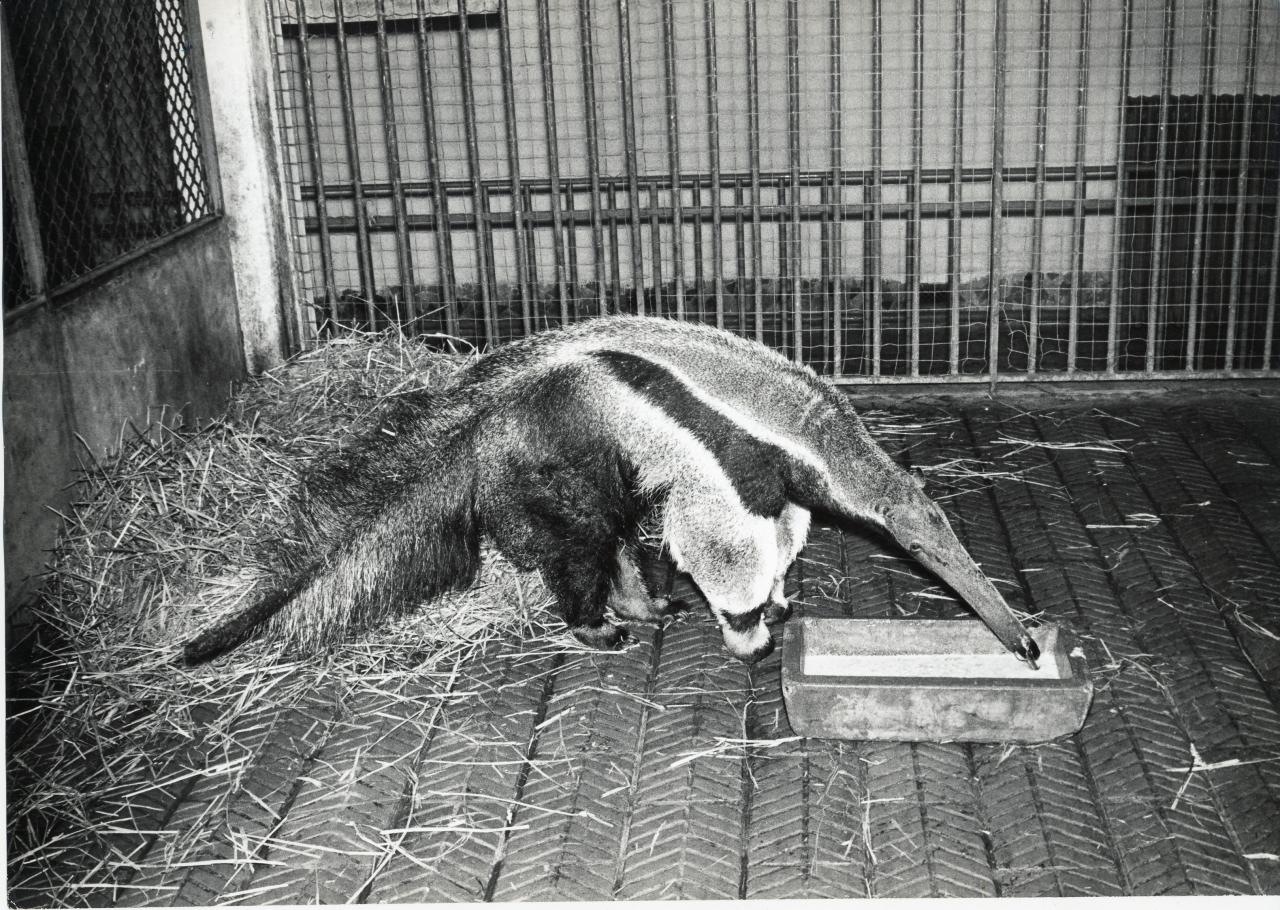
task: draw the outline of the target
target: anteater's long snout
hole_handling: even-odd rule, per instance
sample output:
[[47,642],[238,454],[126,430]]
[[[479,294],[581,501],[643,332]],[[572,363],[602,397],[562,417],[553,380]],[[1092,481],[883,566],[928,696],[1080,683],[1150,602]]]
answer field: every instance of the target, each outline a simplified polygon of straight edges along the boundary
[[921,563],[949,585],[981,618],[1005,647],[1036,669],[1040,653],[1038,645],[996,588],[956,541],[955,549],[940,558],[922,547],[912,549],[912,553]]

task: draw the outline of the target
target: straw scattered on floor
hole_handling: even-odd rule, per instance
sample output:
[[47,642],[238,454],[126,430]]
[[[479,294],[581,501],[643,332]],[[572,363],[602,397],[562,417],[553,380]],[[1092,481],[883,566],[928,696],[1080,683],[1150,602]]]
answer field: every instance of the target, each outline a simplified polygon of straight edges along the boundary
[[[289,495],[304,464],[368,424],[387,401],[412,389],[445,387],[468,358],[390,336],[370,336],[333,343],[252,381],[236,395],[224,417],[198,429],[166,428],[131,440],[110,460],[86,456],[81,494],[69,511],[38,614],[44,630],[33,667],[11,680],[8,816],[10,888],[41,894],[51,904],[84,903],[98,884],[119,881],[110,871],[135,859],[120,843],[138,841],[140,810],[162,790],[183,784],[183,775],[225,779],[229,797],[241,770],[234,762],[183,769],[182,757],[194,742],[217,742],[223,751],[254,730],[249,718],[293,704],[335,676],[351,688],[376,688],[392,694],[409,677],[444,696],[453,668],[496,636],[517,629],[559,640],[543,609],[549,597],[539,581],[488,552],[476,586],[442,598],[321,654],[284,653],[272,640],[252,640],[225,659],[190,669],[175,661],[182,642],[202,626],[245,600],[263,571],[260,546],[287,517]],[[167,844],[165,862],[179,863],[201,843],[198,837]],[[85,857],[109,857],[86,877]]]

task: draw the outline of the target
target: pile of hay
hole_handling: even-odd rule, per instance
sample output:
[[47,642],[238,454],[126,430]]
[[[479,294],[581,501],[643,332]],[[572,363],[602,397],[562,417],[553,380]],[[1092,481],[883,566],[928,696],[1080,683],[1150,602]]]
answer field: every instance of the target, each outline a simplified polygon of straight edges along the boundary
[[494,554],[486,554],[480,578],[471,589],[444,597],[321,654],[286,653],[277,642],[257,638],[211,665],[185,669],[176,661],[181,644],[194,632],[245,599],[264,570],[262,543],[286,525],[289,497],[302,467],[370,423],[384,404],[410,390],[445,387],[469,358],[390,335],[339,340],[250,382],[236,395],[224,417],[200,428],[164,428],[129,441],[117,456],[85,465],[80,499],[71,507],[37,614],[42,629],[35,662],[10,675],[8,790],[9,888],[40,895],[44,904],[86,901],[86,871],[112,855],[111,836],[133,828],[133,796],[153,788],[148,771],[163,767],[194,739],[234,736],[234,721],[257,708],[292,705],[334,675],[393,683],[397,675],[439,680],[442,691],[453,668],[496,636],[546,622],[547,594],[537,577],[519,573]]

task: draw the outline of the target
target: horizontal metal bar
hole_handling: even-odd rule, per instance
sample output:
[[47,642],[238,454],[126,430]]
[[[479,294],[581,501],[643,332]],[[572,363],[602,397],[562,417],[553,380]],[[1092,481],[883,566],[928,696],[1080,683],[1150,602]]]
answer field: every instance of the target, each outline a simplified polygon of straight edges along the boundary
[[24,316],[34,311],[46,309],[49,302],[48,297],[42,293],[30,299],[5,310],[4,315],[4,324],[8,325],[19,320]]
[[[998,384],[1077,383],[1097,384],[1140,381],[1273,380],[1280,378],[1280,369],[1191,370],[1181,371],[1158,370],[1149,372],[1143,371],[1091,372],[1078,369],[1074,372],[1042,372],[1032,373],[1001,371]],[[836,378],[827,377],[827,381],[842,387],[863,386],[930,385],[971,385],[988,384],[991,378],[987,373],[910,376],[886,374],[874,375],[849,374]]]
[[161,237],[140,244],[126,253],[48,291],[47,296],[55,307],[62,304],[64,299],[86,286],[107,278],[132,263],[149,256],[157,251],[190,235],[200,232],[222,220],[222,214],[211,214],[183,226]]
[[[740,214],[748,216],[758,211],[762,222],[782,222],[792,217],[792,208],[789,204],[753,206],[745,204],[722,206],[722,212],[727,218]],[[1036,217],[1034,200],[1004,200],[1001,217]],[[873,220],[874,203],[847,203],[842,206],[841,221]],[[878,207],[883,220],[904,220],[913,217],[913,203],[880,203]],[[920,203],[920,216],[925,219],[949,219],[957,206],[950,202]],[[1046,217],[1071,217],[1075,212],[1075,200],[1045,200],[1042,207]],[[958,205],[960,216],[967,218],[991,217],[992,203],[986,200],[975,200]],[[804,204],[798,207],[800,221],[820,222],[830,216],[829,207],[822,204]],[[1084,215],[1103,216],[1115,214],[1114,199],[1092,199],[1084,201]],[[524,219],[537,227],[553,227],[555,223],[551,212],[543,209],[524,212]],[[512,212],[490,211],[485,216],[486,223],[494,227],[510,228],[516,226]],[[1125,213],[1138,214],[1155,208],[1155,198],[1131,198],[1125,200]],[[686,206],[682,208],[683,222],[687,224],[710,217],[711,206]],[[1231,212],[1238,201],[1233,195],[1207,196],[1212,211]],[[418,230],[436,230],[436,216],[429,214],[409,215],[409,227]],[[561,223],[570,226],[585,226],[591,223],[591,214],[580,211],[562,212]],[[450,229],[471,228],[476,223],[474,214],[453,212],[449,216]],[[329,216],[329,231],[355,231],[355,218]],[[657,210],[641,207],[641,221],[657,216],[664,223],[671,223],[673,210],[667,207]],[[630,208],[608,207],[600,210],[601,217],[626,222],[631,216]],[[395,226],[393,218],[369,216],[369,231],[393,231]],[[1194,210],[1195,200],[1188,199],[1165,203],[1165,210],[1170,213],[1187,212]],[[319,219],[310,215],[306,220],[307,233],[319,231]],[[1264,214],[1267,206],[1262,202],[1261,208]]]
[[[941,185],[955,182],[953,168],[922,168],[920,180],[922,184]],[[1111,165],[1082,168],[1083,180],[1091,182],[1115,182],[1118,168]],[[1078,176],[1074,165],[1045,168],[1045,183],[1074,183]],[[1001,178],[1004,183],[1036,183],[1035,167],[1004,168]],[[829,186],[833,172],[829,170],[800,172],[799,185],[803,187]],[[840,186],[857,187],[872,183],[872,172],[846,169],[841,172]],[[962,170],[961,181],[966,184],[986,184],[992,181],[992,168],[974,167]],[[682,174],[679,181],[682,189],[707,188],[717,185],[710,175]],[[881,185],[910,185],[913,181],[912,170],[883,170]],[[1276,163],[1253,160],[1248,163],[1248,176],[1264,179],[1280,169]],[[364,182],[362,188],[366,198],[392,197],[393,191],[389,183]],[[431,181],[406,181],[401,189],[406,196],[431,196]],[[571,178],[560,175],[560,185],[566,191],[589,192],[588,177]],[[761,186],[790,184],[789,172],[761,171]],[[665,173],[639,176],[646,189],[651,183],[661,190],[672,188],[671,177]],[[599,182],[603,192],[625,189],[627,177],[600,175]],[[750,181],[748,172],[722,172],[719,183],[722,188],[731,188],[739,181]],[[441,180],[444,189],[461,195],[472,190],[469,179]],[[1239,176],[1241,168],[1235,163],[1208,168],[1211,177]],[[326,184],[326,191],[332,199],[350,198],[353,192],[348,184]],[[1139,180],[1154,177],[1155,168],[1129,167],[1124,170],[1126,179]],[[551,191],[550,179],[525,179],[522,184],[534,193]],[[1172,177],[1193,177],[1197,173],[1194,164],[1175,166],[1171,163],[1167,170]],[[483,180],[490,193],[506,189],[506,178]],[[314,199],[315,187],[310,182],[300,185],[301,199]]]

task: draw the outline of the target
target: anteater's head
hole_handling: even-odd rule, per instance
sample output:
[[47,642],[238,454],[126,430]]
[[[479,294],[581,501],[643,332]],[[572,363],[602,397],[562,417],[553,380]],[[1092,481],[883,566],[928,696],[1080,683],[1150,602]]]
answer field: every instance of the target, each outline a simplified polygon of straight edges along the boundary
[[951,587],[984,621],[1002,643],[1011,651],[1034,666],[1039,654],[1038,646],[1003,597],[975,562],[958,539],[941,508],[924,493],[922,479],[896,467],[892,470],[881,474],[869,506],[868,518],[879,525],[914,558]]

